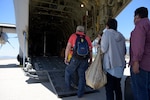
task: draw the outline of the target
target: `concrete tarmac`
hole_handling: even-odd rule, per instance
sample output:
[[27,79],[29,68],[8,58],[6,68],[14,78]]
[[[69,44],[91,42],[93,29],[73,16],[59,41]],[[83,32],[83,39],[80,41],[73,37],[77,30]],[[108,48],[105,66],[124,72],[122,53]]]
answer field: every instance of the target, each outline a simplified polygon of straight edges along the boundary
[[[22,69],[19,65],[19,64],[16,59],[7,59],[3,60],[0,60],[0,100],[106,100],[105,92],[105,88],[103,86],[100,90],[99,88],[99,92],[92,93],[86,94],[81,98],[76,97],[78,96],[73,96],[60,98],[54,93],[51,85],[50,85],[49,81],[45,80],[43,80],[43,82],[36,80],[33,79],[29,79],[29,77],[25,76],[25,74]],[[121,84],[122,82],[122,89],[124,95],[124,82],[126,75],[130,74],[128,69],[125,69],[125,75],[122,79]]]

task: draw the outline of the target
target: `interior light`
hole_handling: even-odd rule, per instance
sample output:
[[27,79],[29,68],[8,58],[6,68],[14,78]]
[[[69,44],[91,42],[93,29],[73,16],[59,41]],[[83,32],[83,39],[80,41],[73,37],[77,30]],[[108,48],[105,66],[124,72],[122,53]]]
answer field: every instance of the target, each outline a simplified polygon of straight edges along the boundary
[[79,5],[83,8],[84,6],[84,4]]

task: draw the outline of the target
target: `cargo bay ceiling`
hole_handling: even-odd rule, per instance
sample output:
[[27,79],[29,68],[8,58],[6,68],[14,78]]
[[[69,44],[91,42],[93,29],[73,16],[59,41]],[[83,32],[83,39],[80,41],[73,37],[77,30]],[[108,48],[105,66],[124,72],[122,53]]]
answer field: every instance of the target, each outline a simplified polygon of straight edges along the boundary
[[33,33],[37,32],[37,33],[45,31],[49,31],[57,33],[61,33],[65,40],[72,32],[74,32],[77,25],[84,25],[86,30],[86,32],[91,38],[95,38],[96,34],[104,29],[105,25],[106,22],[109,17],[115,18],[127,5],[131,0],[29,0],[29,33]]

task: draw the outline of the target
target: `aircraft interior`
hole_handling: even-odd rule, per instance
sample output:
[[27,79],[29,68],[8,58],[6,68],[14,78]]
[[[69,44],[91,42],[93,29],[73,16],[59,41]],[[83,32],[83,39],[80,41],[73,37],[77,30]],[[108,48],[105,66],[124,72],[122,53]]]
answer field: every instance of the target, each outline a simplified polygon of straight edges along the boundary
[[117,0],[119,1],[111,0],[29,0],[29,21],[28,34],[29,38],[28,45],[28,52],[30,56],[38,56],[42,55],[53,56],[62,56],[63,58],[64,49],[66,45],[67,41],[69,37],[75,30],[77,25],[81,25],[85,26],[85,31],[88,36],[90,36],[91,40],[95,38],[97,36],[96,34],[104,29],[106,21],[109,17],[114,17],[128,4],[130,0]]

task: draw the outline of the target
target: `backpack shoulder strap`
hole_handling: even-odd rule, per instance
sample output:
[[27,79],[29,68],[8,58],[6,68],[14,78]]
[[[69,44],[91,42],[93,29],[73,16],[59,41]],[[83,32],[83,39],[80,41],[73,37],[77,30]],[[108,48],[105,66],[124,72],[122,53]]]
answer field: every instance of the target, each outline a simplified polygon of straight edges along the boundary
[[77,35],[76,36],[86,37],[86,35],[80,35],[82,34],[73,33]]

